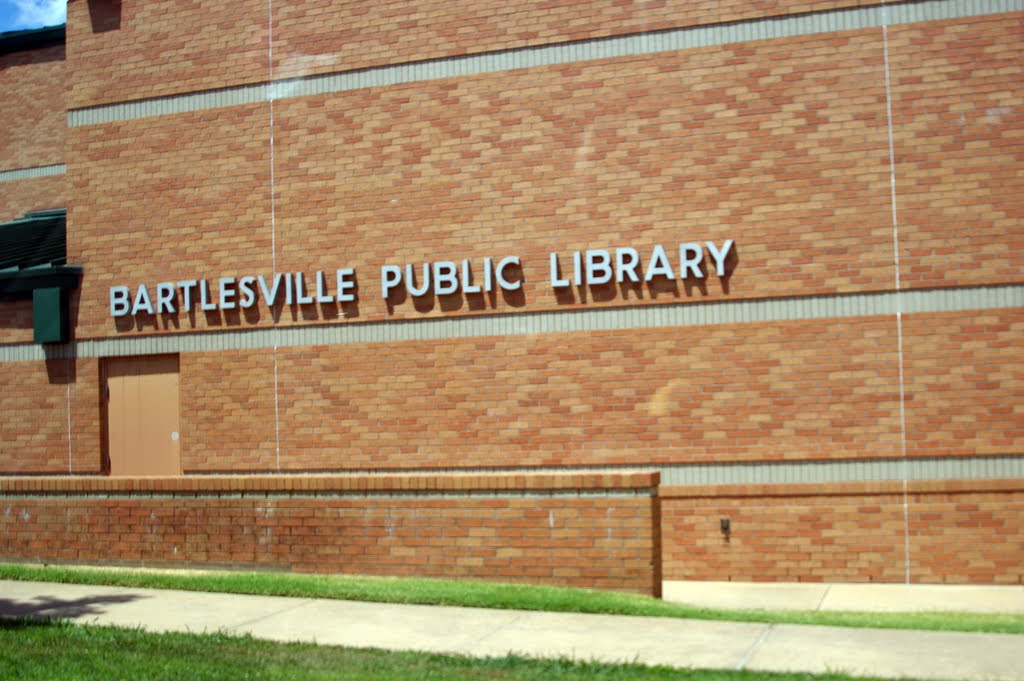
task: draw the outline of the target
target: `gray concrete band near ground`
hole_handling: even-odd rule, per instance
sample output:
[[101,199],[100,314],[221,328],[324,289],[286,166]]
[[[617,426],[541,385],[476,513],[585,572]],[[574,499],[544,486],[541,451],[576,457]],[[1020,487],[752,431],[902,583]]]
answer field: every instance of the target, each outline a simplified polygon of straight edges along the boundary
[[[152,631],[222,631],[272,640],[314,642],[319,644],[493,656],[509,654],[665,665],[677,667],[811,672],[842,672],[883,677],[1024,681],[1024,635],[910,631],[767,624],[404,605],[10,581],[0,581],[0,617],[66,618],[80,623],[140,627]],[[1011,611],[1024,613],[1024,587],[934,587],[886,585],[766,585],[707,583],[668,583],[666,597],[719,607],[822,609]]]

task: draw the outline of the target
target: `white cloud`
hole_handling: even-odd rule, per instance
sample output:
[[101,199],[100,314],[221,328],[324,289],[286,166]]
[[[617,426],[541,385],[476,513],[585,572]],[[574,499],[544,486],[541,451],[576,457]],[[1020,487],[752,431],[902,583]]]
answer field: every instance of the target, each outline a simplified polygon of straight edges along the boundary
[[66,22],[66,0],[12,0],[16,13],[15,24],[20,27],[28,28],[59,25]]

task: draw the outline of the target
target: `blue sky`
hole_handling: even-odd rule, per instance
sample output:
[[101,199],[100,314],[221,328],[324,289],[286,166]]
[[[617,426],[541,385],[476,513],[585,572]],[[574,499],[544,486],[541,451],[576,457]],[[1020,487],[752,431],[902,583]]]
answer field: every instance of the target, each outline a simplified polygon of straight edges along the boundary
[[63,24],[66,16],[66,0],[0,0],[0,32],[42,27]]

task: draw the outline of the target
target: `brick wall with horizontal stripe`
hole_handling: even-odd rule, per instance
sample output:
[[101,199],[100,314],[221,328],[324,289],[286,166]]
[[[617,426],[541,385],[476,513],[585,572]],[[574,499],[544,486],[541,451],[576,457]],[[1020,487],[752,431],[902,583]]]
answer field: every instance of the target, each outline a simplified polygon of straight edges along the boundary
[[[86,267],[78,331],[82,338],[297,323],[353,323],[386,319],[843,293],[892,289],[895,280],[883,47],[878,29],[764,41],[279,100],[274,107],[274,187],[270,185],[270,111],[264,103],[72,128],[69,155],[78,180],[73,189],[71,254]],[[986,17],[895,28],[892,44],[895,161],[902,286],[999,285],[1021,279],[1020,182],[1013,160],[1020,158],[1018,88],[1022,58],[1017,21]],[[355,304],[248,310],[246,314],[187,314],[111,319],[108,288],[206,277],[271,275],[274,266],[286,272],[326,272],[331,290],[336,267],[355,268],[359,300]],[[723,241],[736,240],[727,276],[620,286],[551,288],[548,255],[557,251],[565,273],[573,250],[634,246],[645,259],[657,243],[673,252],[681,242]],[[523,289],[512,293],[412,297],[400,288],[383,301],[379,267],[469,258],[479,278],[484,257],[521,256]],[[142,261],[134,255],[141,246],[154,255]]]
[[[66,175],[61,174],[56,176],[30,178],[0,182],[0,220],[7,222],[21,217],[30,212],[67,207],[68,188]],[[1,342],[23,342],[17,337],[8,337],[0,335]],[[7,332],[6,327],[0,327],[0,334]]]
[[174,567],[218,567],[305,572],[474,579],[595,588],[660,595],[661,584],[656,474],[524,476],[471,476],[326,479],[322,478],[163,480],[0,479],[0,559],[52,563],[88,563]]
[[632,330],[279,349],[276,353],[277,396],[273,386],[274,350],[182,354],[183,464],[188,471],[274,468],[274,399],[280,416],[280,462],[283,469],[591,465],[875,457],[899,455],[898,384],[894,325],[887,319],[826,322]]
[[902,282],[909,287],[959,286],[1024,280],[1024,201],[1024,175],[1019,170],[1024,159],[1024,145],[1019,132],[1024,124],[1024,23],[1019,16],[999,15],[965,21],[944,21],[894,27],[890,32],[889,54],[892,73],[893,125]]
[[43,362],[27,362],[5,363],[0,374],[0,431],[4,434],[0,444],[0,470],[5,474],[42,474],[97,473],[102,469],[99,360],[82,358],[77,360],[54,359]]
[[[1021,584],[1024,580],[1020,557],[1024,544],[1020,521],[1024,510],[1024,489],[1019,481],[910,482],[906,520],[904,514],[901,482],[854,483],[815,485],[665,487],[661,489],[665,579],[729,581],[897,582],[977,584]],[[730,532],[722,532],[721,520],[729,519]]]
[[64,159],[64,144],[66,129],[66,110],[65,103],[66,77],[65,50],[63,44],[50,47],[0,54],[0,92],[4,92],[4,105],[0,113],[0,171],[35,167],[62,163]]
[[[187,474],[542,467],[858,462],[1024,456],[1021,307],[789,319],[717,325],[592,330],[574,327],[578,309],[741,301],[757,304],[882,292],[1021,284],[1023,27],[1019,13],[850,29],[843,26],[830,15],[828,32],[788,35],[751,40],[630,56],[602,57],[597,44],[580,45],[580,62],[402,81],[403,68],[377,75],[399,83],[300,97],[296,81],[274,85],[274,100],[73,126],[68,131],[68,177],[0,183],[0,209],[14,217],[58,198],[69,203],[69,261],[86,268],[72,311],[78,340],[184,337],[181,359],[182,463]],[[266,3],[87,3],[69,3],[69,105],[72,109],[289,78],[571,41],[852,7],[854,2],[717,3],[519,3],[506,7],[441,3],[292,3],[275,8],[272,56]],[[927,581],[1020,583],[1020,491],[946,480],[902,494],[900,486],[669,490],[664,501],[666,575],[674,578],[869,581]],[[102,473],[101,358],[18,362],[0,376],[0,470],[16,473]],[[341,266],[357,270],[359,302],[111,319],[108,287],[270,273],[332,271]],[[729,239],[736,239],[726,278],[552,290],[547,254],[557,252],[565,274],[572,250],[668,247]],[[493,294],[381,298],[379,266],[468,259],[507,256],[522,256],[522,291]],[[303,325],[357,325],[392,324],[401,340],[243,350],[246,334],[186,336],[180,332],[234,331]],[[238,555],[198,530],[188,561],[295,569],[364,569],[354,556],[341,561],[300,540],[294,565],[247,537]],[[567,319],[555,333],[418,339],[415,321],[503,314],[528,321],[532,311]],[[378,539],[382,514],[397,513],[413,532],[433,532],[416,517],[462,519],[484,508],[344,499],[334,511]],[[441,565],[450,573],[500,575],[500,563],[537,558],[506,551],[505,517],[495,514],[484,553]],[[78,552],[60,559],[174,562],[165,545],[141,548],[129,529],[109,556]],[[392,573],[430,565],[445,543],[395,543],[381,558]],[[24,306],[2,303],[0,343],[28,343]],[[189,529],[223,514],[252,527],[256,507],[221,497]],[[723,514],[736,523],[726,543],[716,527]],[[170,512],[132,497],[138,514]],[[234,493],[250,479],[241,475],[222,483]]]
[[297,3],[238,0],[229,5],[204,2],[200,11],[172,0],[151,0],[143,4],[69,2],[68,37],[75,48],[72,54],[71,108],[256,82],[266,78],[272,65],[267,51],[270,37],[269,10],[273,6],[273,71],[282,78],[611,36],[876,3],[855,0],[789,0],[762,5],[732,0],[725,2],[671,0],[667,2],[546,2],[539,0],[506,4],[489,1],[454,4],[444,1],[367,3],[314,0]]
[[[62,164],[65,160],[66,118],[66,67],[64,45],[0,54],[0,89],[4,94],[5,104],[0,114],[0,173]],[[0,223],[15,219],[31,211],[66,207],[66,180],[60,176],[0,180]],[[24,342],[26,338],[19,325],[5,320],[13,313],[6,311],[0,313],[0,342]],[[7,308],[11,303],[3,303],[1,307]]]
[[[182,354],[183,463],[189,471],[311,469],[704,463],[892,458],[901,456],[899,374],[895,323],[882,317],[833,320],[513,336]],[[1024,319],[1017,310],[969,314],[907,315],[904,327],[906,453],[910,457],[1024,455],[1024,438],[1019,411],[1024,399],[1024,377],[1018,361],[1024,351]]]
[[[609,305],[663,303],[886,289],[894,279],[887,189],[884,90],[877,36],[873,33],[823,41],[817,37],[701,50],[650,56],[280,101],[275,106],[275,213],[271,232],[269,115],[265,104],[72,129],[71,158],[86,180],[75,189],[73,251],[94,275],[85,276],[79,330],[81,337],[299,322],[334,323]],[[269,274],[275,260],[279,272],[355,268],[359,286],[359,305],[323,310],[311,306],[227,317],[177,314],[172,320],[142,316],[116,325],[109,315],[108,286],[147,284],[198,277]],[[570,251],[633,245],[645,259],[656,243],[676,254],[680,242],[730,239],[737,242],[731,277],[649,285],[551,288],[548,256],[558,251],[563,273],[571,269]],[[523,291],[513,294],[413,298],[399,290],[389,301],[381,300],[380,265],[469,258],[480,278],[483,257],[521,256]],[[869,52],[836,62],[835,41]],[[140,263],[131,250],[144,244],[155,256]],[[133,210],[134,201],[144,201],[158,222]],[[133,240],[111,232],[110,224],[123,225]]]
[[[188,473],[540,466],[589,466],[744,462],[864,460],[902,456],[896,327],[891,318],[876,317],[497,337],[182,353],[180,397],[183,469]],[[906,315],[904,326],[906,454],[911,457],[1024,455],[1024,435],[1019,412],[1024,399],[1024,375],[1020,367],[1024,321],[1018,309],[985,312]],[[25,470],[50,470],[49,459],[63,460],[67,449],[65,363],[74,366],[71,414],[96,422],[101,411],[97,359],[10,363],[3,377],[11,427],[23,435],[7,439],[2,450]],[[98,470],[100,430],[96,426],[71,431],[72,451],[88,453],[79,465]],[[43,429],[32,425],[36,408],[49,416]]]
[[25,343],[32,342],[33,334],[32,300],[4,301],[0,306],[0,341],[11,343]]

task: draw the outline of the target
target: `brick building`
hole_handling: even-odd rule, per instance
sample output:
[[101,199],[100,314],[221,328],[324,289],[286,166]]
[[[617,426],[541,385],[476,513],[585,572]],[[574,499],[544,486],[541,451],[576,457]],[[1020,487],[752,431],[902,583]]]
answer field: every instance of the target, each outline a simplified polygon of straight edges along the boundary
[[1024,570],[1024,3],[1018,0],[696,2],[414,2],[69,0],[67,27],[0,35],[1,128],[0,157],[0,559],[456,576],[572,584],[659,593],[661,579],[1022,583]]

